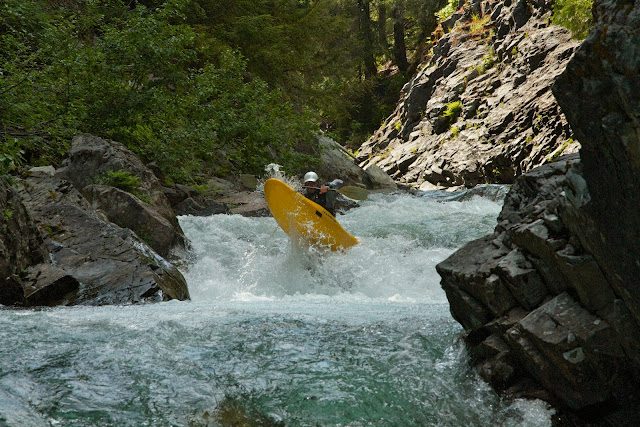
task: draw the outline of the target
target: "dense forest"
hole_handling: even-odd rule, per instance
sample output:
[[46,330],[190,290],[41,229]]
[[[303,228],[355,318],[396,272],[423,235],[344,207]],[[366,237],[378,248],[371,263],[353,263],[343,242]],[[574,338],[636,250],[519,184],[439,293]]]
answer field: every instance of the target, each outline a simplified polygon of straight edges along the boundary
[[[223,176],[235,172],[261,173],[266,163],[280,162],[291,174],[310,167],[319,157],[312,139],[321,130],[352,149],[358,147],[393,110],[401,88],[428,54],[438,21],[455,10],[458,1],[431,0],[1,0],[0,5],[0,175],[10,174],[22,165],[59,165],[74,135],[88,133],[120,141],[163,172],[165,181],[198,184],[211,175]],[[568,26],[577,21],[573,0],[568,9],[559,1],[558,19],[568,15]],[[588,18],[578,30],[588,27]]]

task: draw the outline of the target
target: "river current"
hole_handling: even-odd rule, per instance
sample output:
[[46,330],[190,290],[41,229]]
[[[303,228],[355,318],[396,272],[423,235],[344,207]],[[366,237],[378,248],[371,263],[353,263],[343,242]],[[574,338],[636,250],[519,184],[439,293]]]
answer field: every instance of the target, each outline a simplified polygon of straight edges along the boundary
[[247,218],[239,216],[180,217],[180,222],[192,245],[192,260],[183,270],[193,300],[143,305],[99,307],[67,307],[32,310],[0,309],[0,426],[195,426],[212,425],[361,426],[548,426],[553,412],[542,401],[503,401],[469,368],[460,325],[452,319],[435,265],[468,241],[492,232],[502,203],[476,196],[466,199],[434,192],[415,196],[404,193],[372,196],[357,208],[338,215],[339,222],[362,242],[345,253],[331,253],[293,246],[272,218]]

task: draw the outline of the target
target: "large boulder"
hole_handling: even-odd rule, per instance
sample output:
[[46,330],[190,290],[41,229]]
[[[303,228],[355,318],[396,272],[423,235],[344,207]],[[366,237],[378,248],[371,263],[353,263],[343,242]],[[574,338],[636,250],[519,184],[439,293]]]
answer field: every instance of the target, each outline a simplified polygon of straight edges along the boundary
[[67,181],[55,174],[52,167],[50,171],[34,171],[30,177],[18,181],[20,195],[27,210],[42,234],[48,255],[45,260],[26,269],[22,284],[25,294],[25,306],[86,304],[91,305],[119,304],[189,298],[187,284],[179,271],[160,256],[128,228],[122,228],[110,222],[103,213],[96,211],[77,189]]
[[637,254],[640,237],[640,106],[640,1],[619,1],[607,0],[596,2],[597,26],[590,34],[554,87],[554,92],[583,145],[581,152],[585,182],[584,199],[579,211],[585,220],[576,231],[582,243],[596,259],[615,288],[616,292],[628,305],[636,320],[640,322],[640,265]]
[[582,146],[579,157],[571,156],[538,168],[518,178],[508,194],[494,234],[468,244],[437,266],[455,318],[464,326],[474,362],[484,377],[496,387],[515,394],[542,397],[552,402],[573,425],[640,425],[640,286],[640,265],[637,247],[640,235],[640,110],[640,1],[600,0],[595,3],[596,25],[554,86],[554,92]]
[[98,209],[105,214],[109,221],[123,227],[128,228],[135,232],[137,236],[146,242],[163,257],[167,257],[175,247],[177,238],[179,238],[180,249],[184,243],[183,238],[177,231],[175,221],[170,221],[151,205],[142,201],[135,195],[115,187],[95,184],[83,187],[83,194],[91,204],[92,208]]
[[497,388],[515,396],[543,397],[581,422],[591,422],[600,417],[615,419],[623,408],[635,405],[633,392],[640,384],[640,327],[631,314],[632,306],[626,303],[591,252],[581,242],[581,236],[572,231],[584,227],[584,218],[575,204],[584,199],[581,163],[576,154],[539,168],[518,178],[507,196],[494,233],[467,244],[437,266],[454,318],[462,324],[467,334],[467,343],[482,376]]
[[316,172],[323,178],[328,181],[338,178],[342,180],[346,185],[355,186],[363,186],[370,189],[393,190],[397,189],[395,182],[381,169],[376,165],[371,164],[364,168],[358,166],[356,157],[335,141],[325,136],[319,136],[318,140],[321,153],[321,162]]
[[[90,201],[93,208],[101,209],[110,221],[118,225],[138,232],[161,256],[178,259],[183,256],[187,242],[160,182],[151,170],[142,163],[138,157],[119,142],[104,139],[87,134],[83,134],[73,138],[68,158],[56,174],[67,180]],[[103,181],[107,173],[117,171],[127,172],[139,180],[139,186],[127,195],[120,190],[95,186]]]

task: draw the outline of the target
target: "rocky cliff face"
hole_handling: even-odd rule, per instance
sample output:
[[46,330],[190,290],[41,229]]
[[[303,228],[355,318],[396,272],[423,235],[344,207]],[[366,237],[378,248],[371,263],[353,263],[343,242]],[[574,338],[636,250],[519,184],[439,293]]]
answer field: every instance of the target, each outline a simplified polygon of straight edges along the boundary
[[578,45],[566,30],[550,24],[551,3],[544,0],[529,1],[525,0],[486,1],[472,0],[441,25],[446,32],[433,47],[433,56],[423,69],[405,86],[398,107],[373,137],[363,144],[358,153],[362,165],[377,164],[397,181],[423,190],[438,187],[472,186],[485,183],[512,183],[515,177],[560,155],[575,152],[579,147],[551,91],[554,80],[562,72]]
[[600,425],[640,425],[640,286],[640,265],[637,246],[640,236],[640,84],[640,1],[601,0],[596,2],[596,26],[555,84],[554,92],[582,146],[580,153],[539,168],[517,179],[507,197],[494,234],[468,244],[438,266],[453,315],[467,330],[467,342],[482,375],[496,387],[516,394],[542,397],[554,403],[575,424],[596,423]]

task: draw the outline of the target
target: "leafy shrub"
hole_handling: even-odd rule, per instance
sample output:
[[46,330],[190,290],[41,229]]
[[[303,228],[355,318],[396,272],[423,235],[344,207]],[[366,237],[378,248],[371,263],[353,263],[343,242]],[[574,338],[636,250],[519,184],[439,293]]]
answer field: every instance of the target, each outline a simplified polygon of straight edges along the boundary
[[436,16],[440,22],[450,17],[458,8],[458,4],[459,0],[449,0],[446,6],[441,9],[437,12],[436,11]]
[[449,103],[446,105],[446,109],[442,115],[444,117],[445,117],[449,118],[450,122],[454,122],[460,114],[462,111],[462,105],[461,101],[456,101]]
[[0,177],[6,176],[16,168],[23,160],[24,151],[22,150],[18,140],[13,138],[7,138],[5,142],[0,144]]
[[238,53],[218,43],[206,33],[186,24],[183,10],[192,2],[184,0],[171,0],[151,9],[137,3],[134,9],[121,2],[74,2],[80,11],[61,9],[54,13],[45,9],[48,2],[5,0],[8,7],[0,6],[0,128],[19,139],[13,147],[0,147],[2,169],[9,170],[22,158],[29,164],[57,164],[62,159],[73,136],[85,132],[120,141],[147,162],[156,162],[170,182],[201,183],[207,175],[235,171],[261,174],[266,163],[284,164],[292,171],[308,167],[300,162],[313,153],[300,154],[298,148],[308,145],[316,128],[304,112],[296,111],[279,91],[270,89],[264,81],[248,74],[246,62]]
[[469,29],[470,33],[475,34],[479,34],[484,33],[485,29],[485,25],[489,22],[491,16],[487,15],[481,17],[475,14],[472,16],[472,20],[469,25]]
[[553,11],[552,22],[556,25],[562,26],[570,30],[574,38],[581,40],[585,38],[593,24],[593,19],[592,10],[593,0],[557,0],[554,5]]
[[482,64],[476,67],[476,70],[480,73],[478,74],[482,74],[487,70],[491,68],[495,65],[495,55],[493,49],[491,49],[490,52],[485,55],[482,60]]

